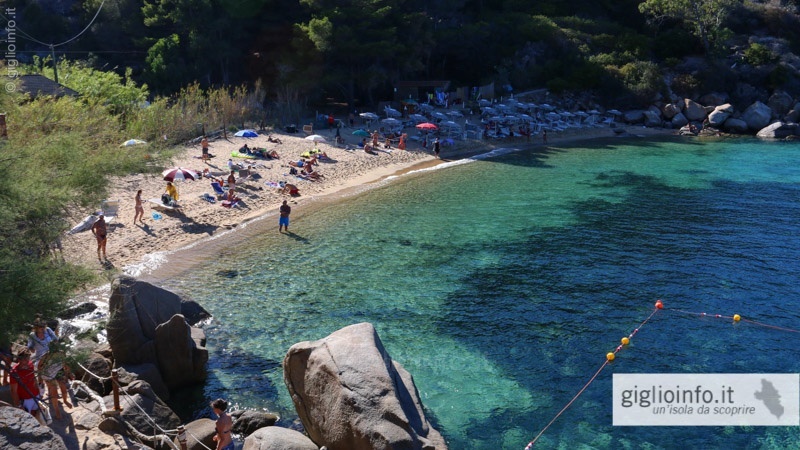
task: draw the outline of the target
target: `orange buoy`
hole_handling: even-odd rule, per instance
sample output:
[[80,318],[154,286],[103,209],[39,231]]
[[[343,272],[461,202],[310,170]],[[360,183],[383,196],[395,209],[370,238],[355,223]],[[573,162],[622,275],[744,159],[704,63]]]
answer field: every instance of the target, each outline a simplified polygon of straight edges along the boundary
[[657,300],[656,304],[655,302],[655,307],[658,309],[663,309],[663,302],[661,300]]

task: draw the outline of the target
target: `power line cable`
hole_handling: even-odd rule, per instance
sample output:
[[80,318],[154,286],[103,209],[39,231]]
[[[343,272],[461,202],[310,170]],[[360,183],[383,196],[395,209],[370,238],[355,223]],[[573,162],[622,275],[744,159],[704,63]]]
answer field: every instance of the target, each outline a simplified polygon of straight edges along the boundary
[[[85,33],[94,23],[99,15],[106,0],[102,0],[102,1],[97,11],[87,26],[76,35],[65,41],[57,44],[51,43],[46,43],[33,37],[18,27],[14,27],[14,31],[19,34],[25,39],[48,47],[51,49],[65,45],[75,40]],[[10,19],[3,14],[1,14],[6,21],[10,21]]]

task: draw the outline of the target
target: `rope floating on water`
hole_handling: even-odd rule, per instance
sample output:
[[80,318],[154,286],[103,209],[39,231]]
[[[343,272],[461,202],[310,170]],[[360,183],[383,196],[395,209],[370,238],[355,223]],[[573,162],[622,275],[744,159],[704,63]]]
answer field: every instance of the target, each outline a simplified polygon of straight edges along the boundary
[[734,323],[747,323],[766,328],[795,333],[800,333],[800,330],[768,324],[754,320],[742,318],[739,314],[734,314],[730,316],[721,314],[711,314],[703,312],[695,312],[676,309],[665,309],[662,300],[657,300],[655,304],[655,308],[646,319],[639,324],[627,337],[623,337],[620,344],[613,351],[606,354],[606,359],[600,367],[589,380],[578,392],[528,444],[524,450],[530,450],[544,433],[575,401],[589,386],[593,382],[606,366],[616,358],[616,354],[620,352],[640,330],[655,314],[661,310],[694,316],[714,318],[731,320]]
[[529,450],[534,446],[536,442],[544,433],[577,399],[589,386],[597,377],[601,373],[605,367],[615,359],[616,354],[620,352],[649,320],[659,311],[663,309],[663,303],[659,299],[655,304],[654,309],[647,318],[640,323],[628,336],[622,338],[620,344],[613,351],[606,354],[606,359],[599,368],[589,380],[578,392],[554,417],[524,449]]

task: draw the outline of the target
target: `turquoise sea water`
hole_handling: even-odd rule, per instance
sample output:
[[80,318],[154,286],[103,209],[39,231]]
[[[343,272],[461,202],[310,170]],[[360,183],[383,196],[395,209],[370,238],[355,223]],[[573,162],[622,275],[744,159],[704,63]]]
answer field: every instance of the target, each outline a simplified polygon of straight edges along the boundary
[[430,419],[454,449],[523,449],[588,381],[619,342],[652,312],[656,299],[662,299],[667,309],[656,314],[617,357],[539,439],[535,448],[667,448],[798,448],[800,439],[798,428],[734,427],[612,427],[612,374],[617,373],[800,373],[797,350],[800,334],[671,311],[680,310],[742,316],[781,327],[799,329],[800,262],[800,144],[740,140],[710,141],[654,141],[619,139],[508,154],[402,177],[356,196],[294,211],[290,235],[278,234],[276,217],[251,225],[262,229],[232,240],[218,257],[166,282],[166,286],[189,293],[216,317],[207,328],[210,378],[195,406],[199,415],[209,398],[226,397],[237,406],[278,412],[285,426],[297,417],[282,379],[281,360],[295,342],[319,339],[340,328],[358,322],[372,322],[390,355],[411,372]]

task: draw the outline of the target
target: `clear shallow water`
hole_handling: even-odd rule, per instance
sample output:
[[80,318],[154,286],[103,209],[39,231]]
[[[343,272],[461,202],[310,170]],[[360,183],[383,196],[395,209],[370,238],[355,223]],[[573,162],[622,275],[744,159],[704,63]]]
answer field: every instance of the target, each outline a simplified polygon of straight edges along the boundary
[[[196,408],[221,395],[239,406],[278,412],[286,425],[297,416],[282,380],[281,360],[292,343],[321,338],[344,326],[365,321],[373,323],[390,355],[412,373],[430,418],[454,449],[523,449],[591,377],[617,343],[649,315],[657,298],[670,308],[743,317],[800,330],[796,305],[800,288],[800,145],[752,141],[660,142],[619,139],[545,151],[514,153],[401,178],[359,196],[293,213],[292,235],[278,235],[276,219],[262,221],[263,231],[230,245],[221,256],[165,283],[168,287],[188,292],[217,318],[207,329],[211,356],[209,380]],[[716,319],[691,317],[666,310],[655,315],[617,359],[545,433],[534,448],[790,448],[800,446],[800,433],[796,428],[724,427],[611,427],[611,379],[613,373],[717,372],[721,373],[800,372],[796,351],[798,335]]]

